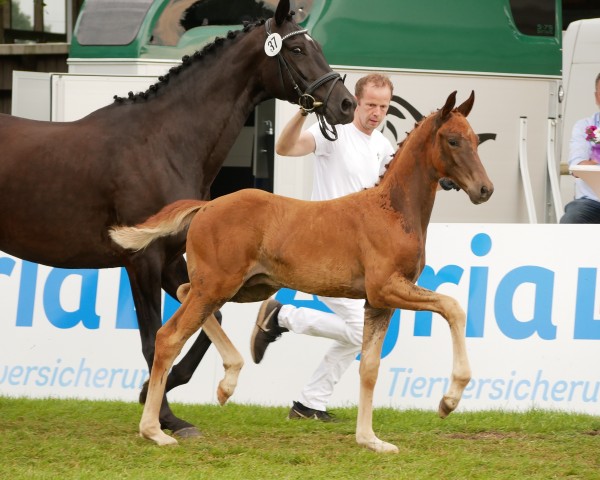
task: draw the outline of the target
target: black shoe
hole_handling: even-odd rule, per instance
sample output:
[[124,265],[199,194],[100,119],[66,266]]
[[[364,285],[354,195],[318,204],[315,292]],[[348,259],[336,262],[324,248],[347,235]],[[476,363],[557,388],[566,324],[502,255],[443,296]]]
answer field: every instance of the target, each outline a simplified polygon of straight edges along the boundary
[[302,403],[294,401],[288,415],[288,419],[309,419],[318,420],[324,422],[337,422],[337,421],[332,414],[328,412],[309,408],[304,406]]
[[278,314],[283,304],[270,297],[262,303],[258,314],[255,327],[252,334],[250,346],[252,359],[256,364],[260,363],[269,344],[277,340],[281,334],[288,331],[286,328],[280,327],[277,321]]

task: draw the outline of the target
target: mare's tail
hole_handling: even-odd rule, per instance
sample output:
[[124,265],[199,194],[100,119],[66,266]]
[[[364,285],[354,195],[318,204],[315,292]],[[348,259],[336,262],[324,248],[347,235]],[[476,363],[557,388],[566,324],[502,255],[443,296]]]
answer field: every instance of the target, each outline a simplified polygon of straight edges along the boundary
[[143,223],[133,226],[117,226],[113,227],[109,230],[109,234],[113,241],[122,247],[131,250],[138,251],[146,247],[151,243],[158,238],[177,234],[188,227],[197,211],[205,205],[208,201],[192,200],[180,200],[166,206],[157,213],[149,218]]

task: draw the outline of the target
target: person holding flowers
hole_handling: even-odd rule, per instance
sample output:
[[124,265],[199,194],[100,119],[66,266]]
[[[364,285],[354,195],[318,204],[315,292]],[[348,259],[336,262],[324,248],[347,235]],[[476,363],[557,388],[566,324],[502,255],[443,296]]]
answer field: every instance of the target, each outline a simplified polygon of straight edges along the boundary
[[[569,165],[597,165],[600,170],[600,112],[596,112],[594,115],[577,121],[573,127],[569,149]],[[578,177],[575,182],[575,199],[565,206],[565,213],[560,220],[560,224],[575,223],[588,223],[595,224],[600,223],[600,200],[589,185]],[[595,78],[595,101],[600,110],[600,73]]]

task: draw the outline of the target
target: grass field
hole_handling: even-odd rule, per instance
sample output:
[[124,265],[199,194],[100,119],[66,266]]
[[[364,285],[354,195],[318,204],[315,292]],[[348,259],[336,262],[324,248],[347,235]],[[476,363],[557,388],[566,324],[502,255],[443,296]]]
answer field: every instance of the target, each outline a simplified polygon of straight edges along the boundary
[[158,447],[136,435],[142,406],[133,403],[0,398],[0,478],[5,479],[261,479],[477,479],[600,479],[600,417],[538,411],[517,414],[502,412],[455,413],[443,421],[434,412],[375,409],[374,428],[379,437],[400,447],[400,455],[381,455],[358,447],[354,440],[356,408],[334,409],[339,423],[326,424],[310,421],[286,421],[287,408],[271,408],[232,404],[222,407],[210,405],[173,405],[177,414],[200,427],[204,434],[201,438],[181,442],[178,446]]

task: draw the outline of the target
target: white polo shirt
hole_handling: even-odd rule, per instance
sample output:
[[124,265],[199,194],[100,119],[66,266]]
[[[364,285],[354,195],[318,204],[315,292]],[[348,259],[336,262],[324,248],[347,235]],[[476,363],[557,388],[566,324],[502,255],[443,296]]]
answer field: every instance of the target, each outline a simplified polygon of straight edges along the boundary
[[315,151],[315,169],[313,180],[312,200],[328,200],[359,191],[365,188],[371,187],[376,184],[385,166],[396,152],[389,140],[379,130],[374,130],[371,135],[367,135],[362,132],[352,123],[336,126],[338,139],[332,142],[322,136],[318,123],[311,126],[308,130],[314,137],[316,146]]

